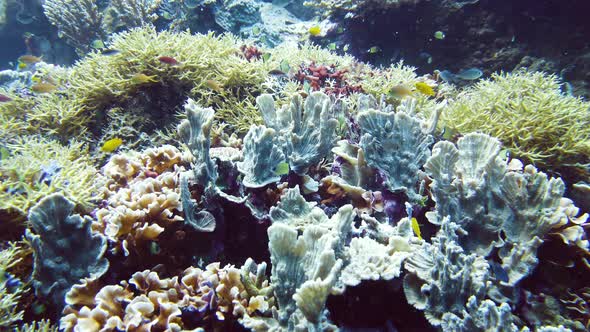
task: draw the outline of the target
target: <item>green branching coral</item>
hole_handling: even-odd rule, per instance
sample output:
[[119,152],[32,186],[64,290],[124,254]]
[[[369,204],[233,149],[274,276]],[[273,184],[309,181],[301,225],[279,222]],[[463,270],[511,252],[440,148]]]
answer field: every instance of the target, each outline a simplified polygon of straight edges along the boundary
[[590,163],[590,103],[574,97],[561,94],[558,77],[538,72],[534,73],[521,71],[507,74],[494,74],[490,80],[483,80],[471,88],[461,92],[443,113],[441,119],[444,126],[458,131],[463,134],[476,131],[484,132],[499,139],[516,157],[535,164],[537,167],[559,171],[570,167],[587,176]]
[[69,146],[64,146],[57,142],[35,137],[23,137],[14,143],[7,145],[7,150],[11,153],[9,157],[0,161],[0,210],[12,214],[16,214],[16,220],[23,220],[27,214],[30,207],[50,193],[60,192],[77,204],[79,208],[86,210],[91,208],[100,198],[98,191],[97,170],[92,166],[86,148],[82,142],[71,142]]
[[[217,118],[241,130],[247,129],[250,124],[261,122],[254,106],[254,97],[266,77],[267,72],[262,61],[247,61],[239,51],[240,41],[233,36],[193,35],[187,32],[175,33],[167,31],[157,32],[151,27],[143,27],[113,36],[110,48],[115,49],[119,52],[113,55],[91,54],[72,68],[64,98],[68,104],[81,107],[87,112],[99,113],[115,106],[122,107],[141,104],[147,109],[149,103],[162,106],[146,112],[170,122],[174,120],[175,109],[189,96],[205,107],[212,106],[217,112]],[[162,56],[173,58],[178,64],[172,65],[159,61]],[[49,112],[51,104],[43,108]]]
[[6,249],[0,251],[0,329],[4,330],[9,328],[14,324],[23,318],[23,311],[18,309],[18,303],[23,293],[23,285],[19,282],[17,286],[9,285],[9,278],[6,278],[7,270],[19,263],[21,259],[19,256],[19,248],[17,244],[11,241]]

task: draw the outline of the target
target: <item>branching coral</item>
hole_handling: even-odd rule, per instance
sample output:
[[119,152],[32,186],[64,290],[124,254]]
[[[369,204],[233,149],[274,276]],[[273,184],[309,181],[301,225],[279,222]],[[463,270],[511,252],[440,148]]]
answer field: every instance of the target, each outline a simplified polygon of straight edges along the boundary
[[15,265],[20,263],[19,248],[16,243],[9,243],[8,247],[0,251],[0,271],[1,275],[0,284],[0,328],[7,329],[23,318],[24,312],[18,308],[18,303],[24,291],[22,283],[8,273],[8,270]]
[[590,140],[589,103],[574,97],[561,94],[559,81],[557,77],[538,72],[534,73],[521,71],[507,74],[493,74],[491,79],[478,82],[475,86],[460,93],[455,101],[450,103],[441,118],[442,124],[448,128],[453,128],[464,134],[476,131],[482,132],[498,138],[516,157],[535,164],[538,168],[549,169],[558,172],[565,169],[574,169],[586,175],[590,160]]
[[84,53],[88,51],[91,44],[94,40],[104,40],[106,36],[102,26],[103,16],[99,10],[95,0],[46,0],[43,5],[45,14],[51,23],[58,27],[58,34],[63,37],[72,45]]
[[14,143],[7,146],[13,154],[8,158],[0,161],[0,167],[2,180],[0,184],[0,209],[10,212],[16,212],[22,218],[27,215],[29,208],[45,196],[52,193],[60,192],[78,205],[81,209],[88,210],[101,198],[98,189],[101,183],[97,176],[97,171],[92,165],[87,154],[87,148],[80,142],[71,142],[69,146],[64,146],[57,142],[35,137],[23,137]]

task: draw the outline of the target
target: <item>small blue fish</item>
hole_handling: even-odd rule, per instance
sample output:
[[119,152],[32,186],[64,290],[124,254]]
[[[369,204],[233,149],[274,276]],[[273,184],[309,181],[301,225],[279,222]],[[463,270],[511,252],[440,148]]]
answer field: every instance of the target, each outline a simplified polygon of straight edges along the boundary
[[475,80],[479,78],[483,75],[483,73],[480,69],[476,68],[468,68],[470,69],[463,70],[456,74],[455,76],[463,80]]
[[495,277],[498,281],[507,282],[509,281],[509,277],[508,274],[504,268],[498,263],[494,261],[488,261],[488,262]]

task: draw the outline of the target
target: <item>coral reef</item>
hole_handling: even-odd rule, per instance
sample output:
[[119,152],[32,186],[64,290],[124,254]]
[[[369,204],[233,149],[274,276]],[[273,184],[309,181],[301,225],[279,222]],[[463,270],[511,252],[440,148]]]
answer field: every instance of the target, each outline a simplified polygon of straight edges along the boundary
[[[556,77],[526,73],[500,74],[467,88],[440,82],[440,72],[418,76],[417,69],[396,60],[409,54],[381,54],[385,48],[404,48],[388,35],[390,46],[367,45],[363,57],[388,58],[385,67],[367,65],[342,52],[364,19],[398,11],[443,8],[461,15],[475,7],[474,1],[324,1],[315,3],[334,21],[346,16],[347,25],[321,20],[300,2],[233,0],[207,1],[125,0],[68,2],[54,0],[44,2],[49,18],[83,57],[73,66],[61,67],[45,64],[28,37],[27,51],[0,88],[0,205],[5,243],[0,248],[1,329],[56,330],[55,321],[66,331],[213,331],[249,329],[256,331],[316,331],[374,329],[403,330],[585,331],[590,323],[588,311],[590,257],[586,208],[566,197],[572,187],[583,197],[585,184],[555,177],[566,168],[584,174],[587,139],[585,133],[587,102],[560,93]],[[553,145],[542,144],[546,153],[528,145],[539,138],[523,134],[546,117],[554,127],[532,132]],[[231,34],[192,34],[209,26],[253,38],[245,41]],[[443,43],[439,29],[437,20],[427,23],[431,43]],[[489,131],[507,121],[524,127]],[[33,249],[15,247],[25,233]],[[281,40],[293,41],[270,49],[265,48]]]

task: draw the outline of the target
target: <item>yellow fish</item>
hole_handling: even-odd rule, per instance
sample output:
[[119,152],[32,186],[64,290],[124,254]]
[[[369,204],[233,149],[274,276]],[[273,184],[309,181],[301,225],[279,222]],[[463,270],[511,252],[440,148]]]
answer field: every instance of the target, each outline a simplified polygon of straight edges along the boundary
[[110,153],[114,151],[120,146],[123,144],[123,143],[122,139],[118,138],[114,138],[105,142],[101,148],[101,151],[105,152]]
[[210,80],[206,80],[206,86],[212,90],[213,90],[219,93],[223,93],[223,87],[217,82],[213,80],[209,79]]
[[427,84],[423,82],[417,82],[415,85],[416,89],[423,94],[429,96],[435,96],[436,94],[433,88]]
[[31,88],[32,91],[36,93],[49,93],[53,92],[58,89],[57,88],[55,85],[48,83],[39,82],[39,83],[34,84]]
[[420,228],[418,222],[416,218],[412,217],[411,220],[411,226],[414,233],[421,241],[422,239]]
[[142,84],[154,82],[158,82],[155,75],[149,76],[143,73],[137,73],[130,78],[133,83],[138,84]]
[[42,61],[42,58],[40,57],[35,56],[31,55],[23,55],[18,58],[18,62],[21,62],[27,64],[32,64],[37,63]]
[[289,164],[286,162],[282,162],[277,165],[275,169],[275,174],[280,176],[285,175],[289,173]]
[[412,90],[405,85],[401,84],[393,87],[389,90],[388,94],[392,97],[400,99],[412,95]]
[[315,37],[321,34],[321,30],[320,26],[316,25],[311,27],[310,27],[308,31],[309,31],[310,35]]

